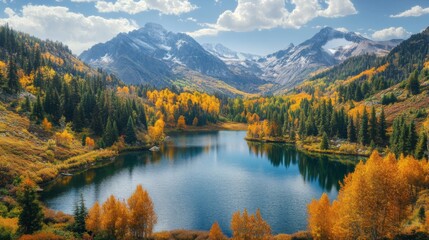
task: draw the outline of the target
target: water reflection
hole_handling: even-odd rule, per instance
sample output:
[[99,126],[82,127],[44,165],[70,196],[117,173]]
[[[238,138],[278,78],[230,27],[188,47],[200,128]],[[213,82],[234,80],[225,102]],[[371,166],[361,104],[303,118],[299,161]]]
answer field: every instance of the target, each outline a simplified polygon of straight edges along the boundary
[[128,198],[134,190],[137,184],[142,184],[148,190],[154,201],[159,220],[155,230],[159,231],[179,228],[209,230],[212,223],[217,220],[228,235],[231,214],[238,209],[248,208],[250,212],[259,207],[274,231],[289,233],[305,229],[306,225],[306,205],[314,198],[318,198],[326,191],[332,200],[336,197],[339,187],[339,181],[354,168],[354,159],[347,161],[334,159],[321,155],[310,155],[296,150],[293,146],[281,144],[267,144],[243,141],[246,132],[217,132],[180,134],[171,136],[171,140],[161,147],[161,152],[144,151],[122,154],[112,163],[96,169],[89,170],[71,177],[64,177],[46,187],[41,199],[51,208],[72,213],[74,204],[79,198],[80,193],[84,194],[87,205],[91,205],[96,201],[103,202],[111,194],[123,199]]
[[273,166],[278,167],[284,166],[286,169],[293,165],[298,165],[299,171],[305,181],[317,181],[322,188],[327,191],[331,191],[332,187],[335,187],[338,192],[341,182],[346,174],[353,171],[357,160],[357,158],[342,156],[340,161],[335,157],[320,154],[310,155],[296,150],[295,146],[275,143],[262,143],[247,141],[249,152],[261,158],[267,158]]

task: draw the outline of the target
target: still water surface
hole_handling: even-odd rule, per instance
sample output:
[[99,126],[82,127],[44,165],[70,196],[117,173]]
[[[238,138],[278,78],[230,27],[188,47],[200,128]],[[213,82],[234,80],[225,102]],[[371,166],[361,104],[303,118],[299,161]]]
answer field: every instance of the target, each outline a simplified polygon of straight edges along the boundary
[[339,187],[338,183],[346,174],[354,169],[353,159],[346,161],[341,161],[323,156],[310,156],[297,150],[292,146],[281,144],[264,144],[244,141],[245,131],[219,131],[217,132],[191,133],[173,135],[170,142],[161,148],[160,152],[154,153],[147,151],[129,153],[119,156],[113,164],[69,177],[65,177],[45,188],[41,199],[51,208],[72,214],[74,205],[82,192],[87,205],[91,206],[95,201],[104,202],[111,193],[121,199],[127,199],[140,183],[148,191],[153,200],[158,219],[155,231],[181,229],[209,230],[213,222],[218,221],[225,234],[231,235],[229,227],[233,212],[247,208],[251,213],[260,207],[263,218],[271,225],[273,233],[291,233],[306,229],[307,223],[306,205],[314,198],[318,198],[326,191],[331,199],[336,198]]

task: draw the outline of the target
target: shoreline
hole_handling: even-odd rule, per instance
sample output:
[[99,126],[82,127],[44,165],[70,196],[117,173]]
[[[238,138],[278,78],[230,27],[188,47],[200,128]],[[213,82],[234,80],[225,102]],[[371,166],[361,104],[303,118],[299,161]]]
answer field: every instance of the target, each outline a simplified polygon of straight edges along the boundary
[[354,153],[346,152],[338,150],[332,149],[325,150],[315,149],[308,147],[307,148],[305,144],[300,143],[296,141],[293,141],[280,138],[270,139],[265,139],[253,138],[245,136],[244,140],[252,142],[263,143],[273,143],[290,144],[295,146],[297,150],[298,150],[311,154],[311,153],[316,154],[335,155],[344,156],[365,157],[369,157],[370,155],[371,154],[363,153],[357,153],[359,152]]

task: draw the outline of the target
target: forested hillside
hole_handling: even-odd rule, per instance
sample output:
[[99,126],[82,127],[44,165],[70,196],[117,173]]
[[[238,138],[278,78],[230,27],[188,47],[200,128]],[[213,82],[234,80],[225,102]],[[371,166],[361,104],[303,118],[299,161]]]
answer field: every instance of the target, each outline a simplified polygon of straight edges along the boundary
[[0,50],[2,54],[0,60],[0,102],[2,122],[0,126],[2,137],[0,144],[2,151],[0,158],[0,168],[6,173],[1,176],[0,186],[4,186],[12,182],[16,177],[28,175],[38,182],[45,182],[53,179],[60,173],[87,167],[98,159],[115,155],[118,150],[157,143],[165,137],[164,128],[184,128],[188,125],[203,126],[217,121],[220,107],[220,102],[216,97],[198,93],[179,93],[168,90],[160,91],[149,89],[143,86],[126,86],[113,75],[107,74],[101,70],[93,70],[72,55],[68,48],[60,43],[41,40],[13,30],[6,26],[0,28]]

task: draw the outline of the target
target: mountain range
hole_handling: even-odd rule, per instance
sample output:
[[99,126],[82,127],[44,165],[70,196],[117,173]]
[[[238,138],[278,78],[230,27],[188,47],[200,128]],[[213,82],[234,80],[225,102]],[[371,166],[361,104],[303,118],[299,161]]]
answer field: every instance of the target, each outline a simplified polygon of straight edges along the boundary
[[334,66],[351,57],[366,54],[385,55],[403,40],[374,41],[352,32],[344,32],[328,27],[322,29],[310,39],[296,46],[292,44],[287,48],[265,56],[236,52],[220,44],[205,44],[201,45],[191,37],[183,33],[176,33],[168,31],[158,24],[149,23],[140,29],[127,33],[121,33],[106,43],[100,43],[83,52],[79,57],[85,62],[94,67],[102,68],[116,75],[126,83],[141,84],[148,84],[160,88],[175,85],[213,92],[220,88],[224,88],[229,94],[236,94],[241,92],[254,93],[275,89],[287,89],[296,86],[316,71]]

